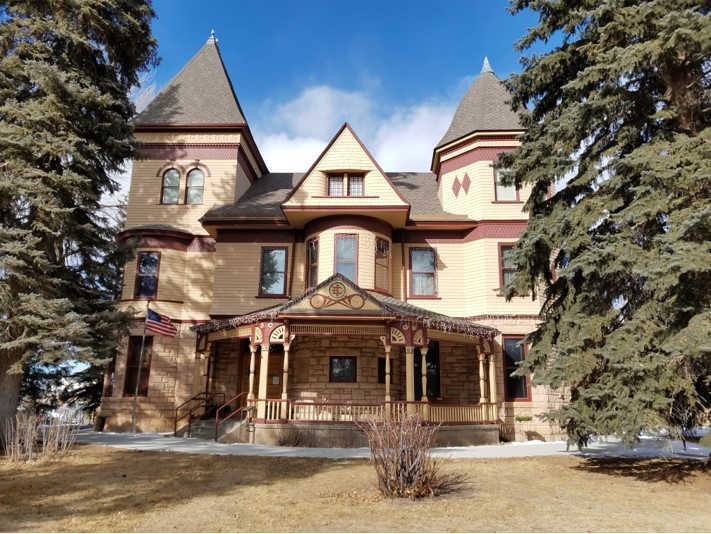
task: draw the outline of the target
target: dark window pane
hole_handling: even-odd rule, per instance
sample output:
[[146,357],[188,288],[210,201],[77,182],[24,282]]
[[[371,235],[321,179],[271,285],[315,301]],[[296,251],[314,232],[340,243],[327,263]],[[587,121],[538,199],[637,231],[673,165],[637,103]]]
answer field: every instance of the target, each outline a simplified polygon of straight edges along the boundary
[[136,292],[135,290],[136,297],[155,297],[157,290],[157,277],[153,276],[142,276],[140,275],[136,277]]
[[330,360],[330,382],[356,382],[356,357],[332,357]]
[[175,169],[170,169],[164,173],[163,182],[163,186],[179,186],[180,176],[179,172]]
[[314,239],[307,242],[308,256],[307,263],[308,271],[308,287],[316,287],[318,276],[318,240]]
[[158,269],[159,253],[149,253],[143,252],[139,253],[138,264],[138,273],[144,275],[157,275]]
[[527,382],[526,377],[513,376],[507,376],[507,397],[511,399],[525,399],[528,397],[527,386]]
[[138,394],[140,396],[147,396],[148,384],[151,361],[153,336],[146,336],[141,368],[139,374],[139,361],[141,352],[142,336],[129,336],[124,396],[133,396],[135,393],[137,379],[140,375]]
[[424,272],[433,273],[435,270],[434,250],[411,250],[411,268],[413,272]]
[[[427,398],[433,399],[441,397],[440,384],[439,353],[439,341],[430,341],[426,358],[427,372]],[[421,351],[416,347],[414,360],[415,368],[415,399],[419,400],[422,396],[421,371]]]
[[506,363],[507,367],[514,365],[524,359],[523,346],[518,343],[522,340],[518,338],[505,338],[504,341],[504,350],[506,358]]
[[383,357],[379,357],[377,363],[378,383],[384,384],[386,376],[386,359]]

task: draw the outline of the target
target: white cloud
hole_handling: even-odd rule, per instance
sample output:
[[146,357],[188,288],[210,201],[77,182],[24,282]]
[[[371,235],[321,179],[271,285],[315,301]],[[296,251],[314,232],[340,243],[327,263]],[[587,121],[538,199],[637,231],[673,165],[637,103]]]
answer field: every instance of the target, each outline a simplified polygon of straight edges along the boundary
[[295,98],[282,103],[264,102],[261,120],[252,125],[257,127],[257,143],[271,171],[306,171],[344,122],[349,122],[376,159],[386,171],[423,171],[429,169],[433,148],[447,129],[462,91],[457,90],[461,85],[470,83],[470,78],[458,82],[447,98],[430,100],[396,108],[385,109],[379,105],[377,95],[364,91],[348,91],[323,85],[303,89]]

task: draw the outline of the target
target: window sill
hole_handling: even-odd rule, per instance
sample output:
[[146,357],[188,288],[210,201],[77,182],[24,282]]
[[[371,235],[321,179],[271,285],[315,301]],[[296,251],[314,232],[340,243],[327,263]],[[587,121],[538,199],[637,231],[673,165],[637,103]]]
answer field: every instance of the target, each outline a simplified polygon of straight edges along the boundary
[[440,297],[436,295],[409,295],[406,300],[442,300],[442,297]]
[[524,204],[524,202],[522,201],[503,201],[494,200],[496,201],[491,201],[492,204]]
[[290,297],[287,295],[279,295],[259,294],[261,295],[257,295],[253,298],[264,299],[287,299]]
[[517,398],[515,399],[505,399],[504,403],[505,402],[508,403],[521,403],[532,402],[532,399],[530,398]]

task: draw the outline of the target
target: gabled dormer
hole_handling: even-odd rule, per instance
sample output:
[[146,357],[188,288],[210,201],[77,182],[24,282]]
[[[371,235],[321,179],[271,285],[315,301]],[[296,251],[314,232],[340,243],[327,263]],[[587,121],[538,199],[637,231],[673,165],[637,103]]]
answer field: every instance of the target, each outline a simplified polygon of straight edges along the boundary
[[245,193],[249,187],[268,171],[254,141],[248,124],[222,60],[214,33],[196,54],[169,82],[134,120],[136,137],[141,144],[138,158],[133,163],[127,218],[127,228],[162,225],[195,234],[205,234],[199,218],[212,207],[233,202]]
[[528,190],[519,191],[499,185],[494,165],[501,152],[512,150],[519,145],[518,136],[524,131],[519,115],[512,110],[509,102],[510,96],[505,86],[495,74],[486,57],[481,71],[460,102],[448,129],[433,151],[432,170],[436,175],[438,183],[438,195],[444,211],[465,215],[474,220],[499,219],[526,219],[521,209],[528,195]]
[[393,226],[401,226],[406,223],[409,205],[360,140],[348,123],[345,123],[331,140],[324,150],[305,174],[282,205],[283,211],[292,224],[300,226],[312,219],[331,213],[346,214],[368,214],[386,221]]

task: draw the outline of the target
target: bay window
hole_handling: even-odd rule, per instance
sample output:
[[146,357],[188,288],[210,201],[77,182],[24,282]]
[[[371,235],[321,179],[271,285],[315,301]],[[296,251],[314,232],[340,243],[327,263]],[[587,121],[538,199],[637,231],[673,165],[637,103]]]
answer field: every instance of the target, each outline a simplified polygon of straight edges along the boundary
[[306,243],[307,257],[307,274],[306,278],[307,282],[307,288],[311,288],[316,286],[318,278],[318,263],[319,241],[318,239],[311,239]]
[[335,237],[335,272],[339,273],[346,277],[357,284],[357,269],[358,247],[358,236],[354,234],[337,234]]

